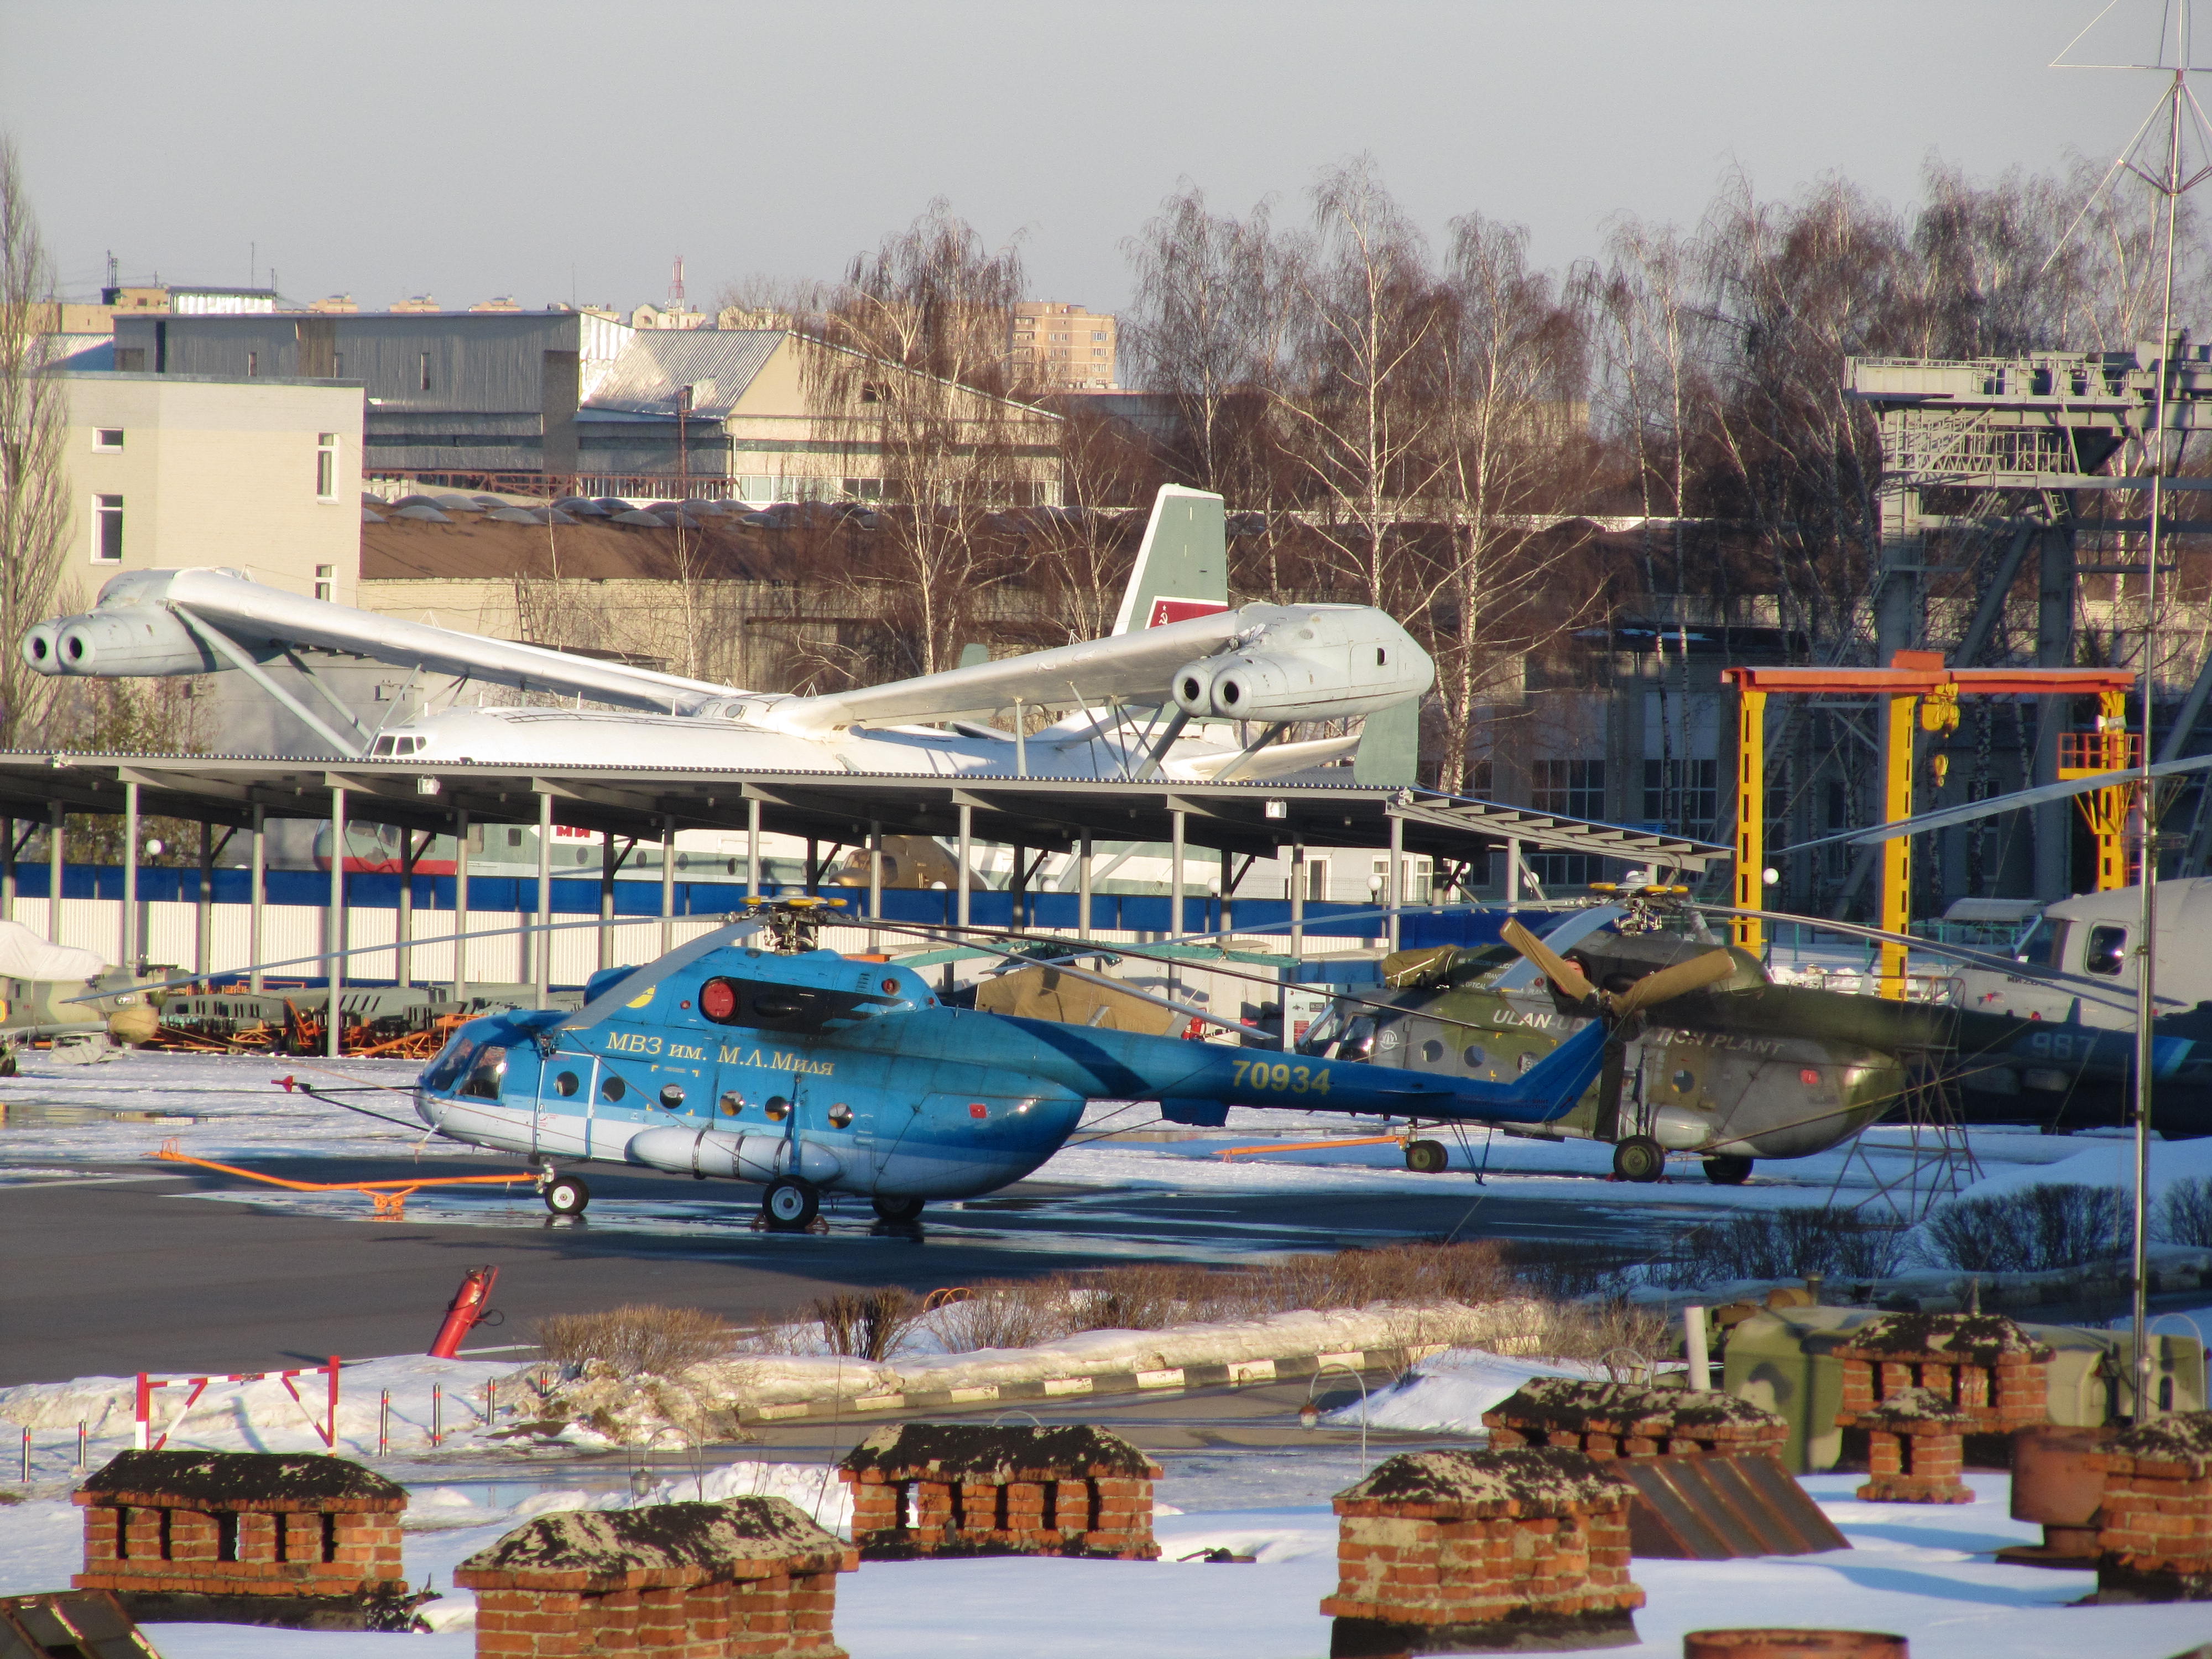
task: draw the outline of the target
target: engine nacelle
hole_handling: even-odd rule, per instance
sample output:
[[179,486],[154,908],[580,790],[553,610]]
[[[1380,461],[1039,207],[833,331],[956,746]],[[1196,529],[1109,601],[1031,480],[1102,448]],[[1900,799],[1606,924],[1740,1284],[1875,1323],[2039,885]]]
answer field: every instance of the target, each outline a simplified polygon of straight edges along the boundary
[[107,678],[198,675],[229,666],[200,642],[173,612],[157,605],[102,607],[90,613],[36,624],[26,635],[20,647],[26,664],[42,674]]
[[57,676],[60,673],[58,653],[58,625],[53,620],[37,623],[28,629],[20,644],[21,654],[27,665],[42,675]]
[[1361,606],[1249,607],[1243,616],[1258,615],[1261,623],[1229,651],[1188,664],[1174,677],[1173,691],[1177,705],[1193,717],[1294,722],[1321,720],[1370,714],[1424,695],[1434,683],[1433,662],[1398,623],[1380,611]]

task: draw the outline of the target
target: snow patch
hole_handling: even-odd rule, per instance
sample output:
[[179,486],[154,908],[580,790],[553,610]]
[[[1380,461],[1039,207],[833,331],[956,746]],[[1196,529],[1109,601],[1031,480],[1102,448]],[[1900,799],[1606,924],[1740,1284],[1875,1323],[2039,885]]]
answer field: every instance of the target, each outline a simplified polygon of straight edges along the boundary
[[1364,1402],[1353,1402],[1323,1415],[1322,1421],[1334,1427],[1360,1427],[1363,1412],[1367,1427],[1421,1431],[1485,1434],[1482,1415],[1540,1376],[1599,1378],[1607,1375],[1603,1367],[1577,1361],[1510,1357],[1478,1348],[1458,1348],[1422,1360],[1396,1382],[1371,1395]]

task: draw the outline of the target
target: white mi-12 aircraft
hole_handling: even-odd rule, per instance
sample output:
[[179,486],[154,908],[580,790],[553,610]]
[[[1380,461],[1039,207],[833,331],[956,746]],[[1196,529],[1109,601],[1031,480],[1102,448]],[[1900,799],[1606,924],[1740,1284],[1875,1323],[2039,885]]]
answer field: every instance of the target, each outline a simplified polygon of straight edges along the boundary
[[[1234,781],[1282,777],[1342,757],[1359,737],[1281,743],[1291,725],[1366,716],[1413,702],[1433,684],[1433,663],[1395,619],[1374,608],[1350,605],[1228,605],[1223,499],[1170,485],[1158,495],[1113,635],[1085,642],[820,696],[756,692],[415,623],[300,596],[217,568],[132,572],[110,580],[90,612],[36,623],[21,642],[25,660],[40,674],[119,678],[244,672],[344,757],[497,763],[712,767],[917,775]],[[302,652],[344,653],[453,681],[453,703],[368,737],[328,698],[323,710],[268,671],[280,662],[313,674]],[[570,708],[459,706],[457,697],[471,682],[571,698]],[[1044,729],[1023,734],[973,722],[1025,705],[1074,710]],[[1243,746],[1185,734],[1191,721],[1241,721],[1256,738]]]

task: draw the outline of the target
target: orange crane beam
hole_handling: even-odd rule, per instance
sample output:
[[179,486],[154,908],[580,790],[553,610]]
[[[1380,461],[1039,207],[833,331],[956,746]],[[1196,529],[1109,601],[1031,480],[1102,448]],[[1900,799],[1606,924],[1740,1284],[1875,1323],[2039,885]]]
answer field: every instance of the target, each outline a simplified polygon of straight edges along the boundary
[[[1913,815],[1914,721],[1932,733],[1956,729],[1962,695],[2050,696],[2099,696],[2101,729],[2112,724],[2125,693],[2137,683],[2135,671],[2118,668],[1948,668],[1940,653],[1899,651],[1887,668],[1727,667],[1720,673],[1723,683],[1735,687],[1739,700],[1735,898],[1738,910],[1764,908],[1765,701],[1768,695],[1869,694],[1884,698],[1882,805],[1886,823],[1899,823]],[[2099,888],[2123,884],[2126,872],[2121,836],[2128,807],[2124,786],[2082,804],[2099,842]],[[1911,838],[1896,837],[1882,843],[1881,928],[1901,935],[1910,924]],[[1887,943],[1881,946],[1881,992],[1886,997],[1905,996],[1907,947]],[[1741,915],[1732,923],[1735,945],[1763,955],[1764,927],[1756,916]]]

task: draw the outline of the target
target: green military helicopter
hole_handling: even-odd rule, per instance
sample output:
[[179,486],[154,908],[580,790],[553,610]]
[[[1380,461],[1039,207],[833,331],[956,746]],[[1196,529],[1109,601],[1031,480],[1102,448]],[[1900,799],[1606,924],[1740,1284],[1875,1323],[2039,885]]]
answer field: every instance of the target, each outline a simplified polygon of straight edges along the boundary
[[52,944],[14,921],[0,921],[0,1076],[15,1075],[18,1049],[30,1042],[51,1042],[56,1060],[85,1062],[115,1058],[125,1046],[149,1041],[158,1028],[160,1016],[137,975],[112,966],[93,951]]
[[[1659,1180],[1669,1154],[1698,1155],[1710,1181],[1729,1186],[1747,1180],[1758,1158],[1806,1158],[1842,1143],[1898,1105],[1909,1084],[1910,1054],[1949,1050],[1956,1042],[1955,1010],[1775,983],[1754,956],[1715,939],[1694,909],[1670,902],[1680,890],[1655,889],[1571,915],[1541,940],[1510,921],[1499,946],[1411,949],[1383,959],[1381,994],[1340,999],[1305,1036],[1301,1052],[1499,1081],[1525,1072],[1589,1018],[1604,1015],[1614,1027],[1600,1079],[1566,1115],[1529,1133],[1610,1142],[1615,1175],[1635,1182]],[[1733,971],[1700,986],[1677,987],[1678,970],[1725,950]],[[1409,1168],[1440,1171],[1449,1160],[1443,1144],[1415,1139],[1407,1147]]]

